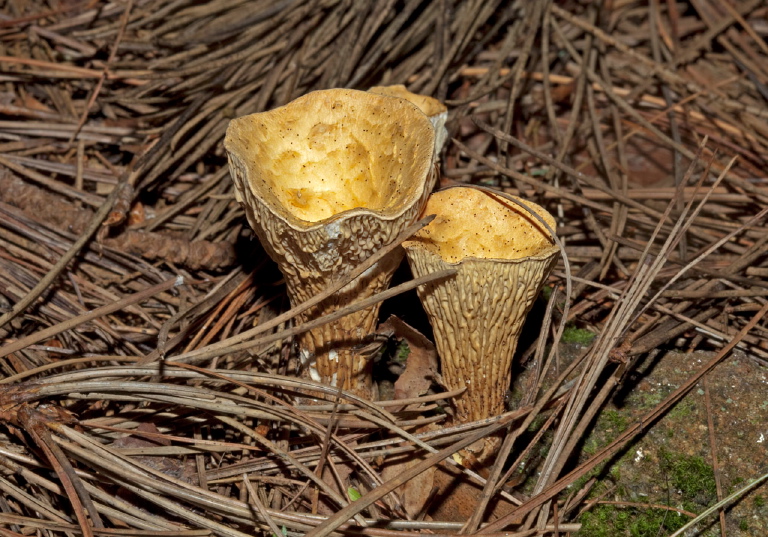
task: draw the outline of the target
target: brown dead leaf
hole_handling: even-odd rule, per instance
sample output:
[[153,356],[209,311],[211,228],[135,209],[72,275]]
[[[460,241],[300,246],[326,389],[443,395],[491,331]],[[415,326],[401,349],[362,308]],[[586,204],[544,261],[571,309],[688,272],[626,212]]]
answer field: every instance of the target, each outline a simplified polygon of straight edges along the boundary
[[[176,457],[152,455],[136,455],[132,457],[138,462],[165,474],[192,484],[197,483],[197,478],[194,460],[190,458],[185,460]],[[118,438],[112,443],[112,447],[135,449],[148,448],[172,445],[171,441],[163,436],[153,423],[141,423],[137,429],[137,433],[147,433],[143,435],[136,434]]]
[[[419,519],[430,499],[435,494],[435,473],[438,466],[433,466],[405,483],[395,490],[401,497],[403,506],[410,519]],[[410,452],[388,458],[381,471],[381,478],[386,482],[399,476],[410,467],[421,461],[430,454],[416,455]],[[416,432],[423,432],[439,428],[434,423],[421,428]]]
[[[388,318],[379,328],[380,332],[388,333],[407,343],[409,350],[404,371],[395,383],[394,399],[403,399],[417,397],[426,393],[435,379],[439,378],[437,354],[433,343],[417,330],[393,315]],[[424,509],[433,491],[435,466],[408,481],[396,490],[401,496],[404,508],[409,517],[417,518]],[[382,477],[385,481],[395,478],[411,466],[420,462],[423,458],[409,453],[389,458],[382,471]]]
[[433,343],[417,330],[407,324],[393,314],[380,326],[380,330],[392,330],[395,337],[406,341],[410,350],[407,357],[405,370],[395,383],[395,390],[394,399],[403,399],[417,397],[426,393],[429,389],[433,381],[439,378],[437,354]]
[[41,111],[45,112],[54,113],[52,109],[41,102],[33,96],[28,93],[24,93],[21,99],[23,107],[33,110]]
[[144,206],[141,202],[135,202],[131,208],[128,215],[128,220],[127,222],[128,226],[134,226],[143,224],[146,220],[146,214]]
[[58,339],[53,338],[42,342],[42,346],[46,347],[46,350],[50,359],[54,361],[60,359],[65,355],[62,353],[57,353],[54,349],[63,349],[64,347],[63,343]]
[[[432,519],[457,522],[464,522],[471,517],[482,495],[482,486],[472,481],[452,467],[443,464],[434,469],[439,469],[433,477],[436,493],[428,512]],[[497,495],[490,502],[484,517],[484,521],[491,522],[508,514],[514,510],[516,506]]]
[[119,448],[137,448],[163,446],[171,446],[171,441],[163,437],[161,433],[153,423],[140,423],[137,428],[137,432],[146,433],[146,435],[130,435],[113,440],[112,446]]
[[[408,516],[412,519],[418,519],[433,492],[436,467],[431,467],[408,481],[396,489],[402,500],[403,506]],[[382,479],[386,482],[399,476],[410,467],[421,462],[422,458],[409,453],[389,458],[381,473]]]

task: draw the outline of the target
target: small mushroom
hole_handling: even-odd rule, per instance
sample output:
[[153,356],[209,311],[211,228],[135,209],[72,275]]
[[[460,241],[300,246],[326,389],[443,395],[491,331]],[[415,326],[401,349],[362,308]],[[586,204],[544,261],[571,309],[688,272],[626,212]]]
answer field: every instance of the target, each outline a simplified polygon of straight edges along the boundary
[[[420,286],[417,291],[434,331],[435,342],[441,361],[442,380],[447,390],[467,388],[463,394],[453,400],[455,422],[464,423],[498,415],[505,411],[505,395],[510,386],[512,361],[524,321],[543,283],[552,269],[559,250],[546,228],[526,210],[496,194],[472,188],[457,187],[435,193],[428,200],[424,214],[436,214],[436,219],[403,244],[414,276],[448,268],[459,269],[454,277]],[[480,463],[497,450],[500,439],[491,437],[472,449],[474,455]],[[538,205],[520,199],[554,229],[555,219]]]
[[[428,118],[417,107],[406,100],[354,90],[336,89],[312,92],[274,110],[231,120],[224,141],[238,200],[244,207],[249,223],[285,277],[288,293],[293,306],[309,300],[393,239],[419,216],[434,182],[434,130]],[[314,380],[342,388],[369,399],[373,397],[370,357],[357,354],[354,348],[374,331],[378,310],[377,306],[351,314],[298,337],[303,374]],[[404,254],[400,247],[333,296],[298,316],[298,323],[314,319],[385,289]]]

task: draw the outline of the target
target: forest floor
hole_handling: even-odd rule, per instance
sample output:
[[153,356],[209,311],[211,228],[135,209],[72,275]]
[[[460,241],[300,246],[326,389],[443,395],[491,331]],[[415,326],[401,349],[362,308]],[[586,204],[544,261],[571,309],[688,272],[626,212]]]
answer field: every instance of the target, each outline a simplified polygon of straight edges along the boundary
[[[768,5],[764,0],[622,1],[395,0],[378,2],[337,0],[7,0],[0,11],[0,535],[247,536],[257,534],[292,537],[482,534],[510,537],[552,535],[657,537],[683,531],[685,535],[756,536],[768,534],[768,123]],[[448,393],[440,383],[433,333],[406,262],[395,272],[390,295],[375,295],[380,320],[349,351],[376,363],[380,401],[337,391],[330,376],[314,383],[302,333],[340,310],[361,309],[361,298],[347,292],[368,259],[338,271],[308,302],[292,303],[282,274],[253,231],[254,207],[231,178],[224,138],[233,119],[281,107],[313,91],[340,87],[359,90],[401,84],[446,106],[446,139],[436,153],[434,188],[481,187],[537,204],[555,217],[559,255],[523,330],[504,409],[468,424],[456,418],[460,391]],[[505,438],[496,456],[479,464],[466,455],[479,441]],[[402,236],[379,247],[401,255]],[[372,145],[395,148],[398,138],[390,134]],[[407,146],[402,154],[420,156],[424,149]],[[457,343],[472,347],[476,333]]]

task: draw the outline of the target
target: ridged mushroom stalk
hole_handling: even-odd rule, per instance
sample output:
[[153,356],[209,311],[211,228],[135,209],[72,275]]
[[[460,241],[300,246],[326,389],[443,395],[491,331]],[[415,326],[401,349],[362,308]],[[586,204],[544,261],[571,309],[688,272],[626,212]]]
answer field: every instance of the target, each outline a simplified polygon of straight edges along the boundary
[[[282,107],[232,120],[224,140],[238,201],[243,205],[249,223],[284,275],[291,303],[296,306],[320,292],[383,246],[391,242],[404,228],[413,223],[421,212],[435,180],[433,168],[435,131],[429,120],[414,104],[402,99],[353,90],[337,89],[311,92]],[[298,337],[303,374],[308,378],[342,388],[369,399],[374,398],[370,360],[355,350],[375,328],[378,310],[378,306],[357,312]],[[386,289],[403,255],[400,247],[333,296],[298,316],[297,322],[314,319]]]
[[[458,187],[435,193],[429,198],[424,214],[436,214],[436,218],[404,244],[412,272],[417,276],[448,268],[458,268],[456,276],[419,287],[417,292],[433,328],[436,347],[440,358],[442,380],[448,391],[467,387],[464,393],[453,400],[455,422],[464,423],[498,415],[505,411],[505,395],[510,386],[512,374],[512,361],[526,316],[554,264],[559,250],[545,226],[524,209],[500,196],[486,191]],[[474,446],[474,455],[481,462],[498,448],[498,437],[486,439],[482,446]],[[520,199],[554,230],[555,219],[538,205]]]

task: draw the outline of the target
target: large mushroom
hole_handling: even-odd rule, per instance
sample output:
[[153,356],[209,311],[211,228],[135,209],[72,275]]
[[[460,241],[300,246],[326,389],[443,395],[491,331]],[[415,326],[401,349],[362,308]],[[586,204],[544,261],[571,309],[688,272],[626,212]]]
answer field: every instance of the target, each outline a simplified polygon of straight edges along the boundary
[[[466,387],[466,391],[453,401],[456,422],[464,423],[494,416],[505,412],[505,395],[510,386],[512,361],[524,321],[542,285],[552,268],[559,250],[546,227],[526,210],[497,194],[472,188],[457,187],[435,193],[428,200],[424,213],[438,215],[432,222],[403,244],[414,276],[453,267],[458,269],[457,276],[418,287],[418,294],[433,327],[435,342],[441,361],[441,375],[446,388],[452,390]],[[473,448],[475,458],[481,462],[496,451],[499,438],[493,437]],[[525,201],[524,203],[554,229],[555,219],[538,205]]]
[[[415,105],[403,99],[345,88],[312,92],[274,110],[245,116],[231,121],[224,141],[238,201],[243,205],[250,225],[285,277],[289,298],[294,306],[314,296],[392,240],[418,217],[434,184],[434,129],[428,118]],[[379,306],[374,306],[298,336],[303,375],[370,399],[374,397],[370,358],[355,351],[374,330]],[[314,319],[385,289],[403,255],[399,248],[332,297],[300,314],[298,322]]]
[[448,135],[445,125],[448,116],[447,109],[444,103],[432,97],[411,92],[403,85],[393,85],[389,86],[377,86],[371,87],[368,91],[373,93],[395,97],[407,100],[417,106],[424,114],[428,116],[435,130],[435,156],[439,155],[446,139]]

